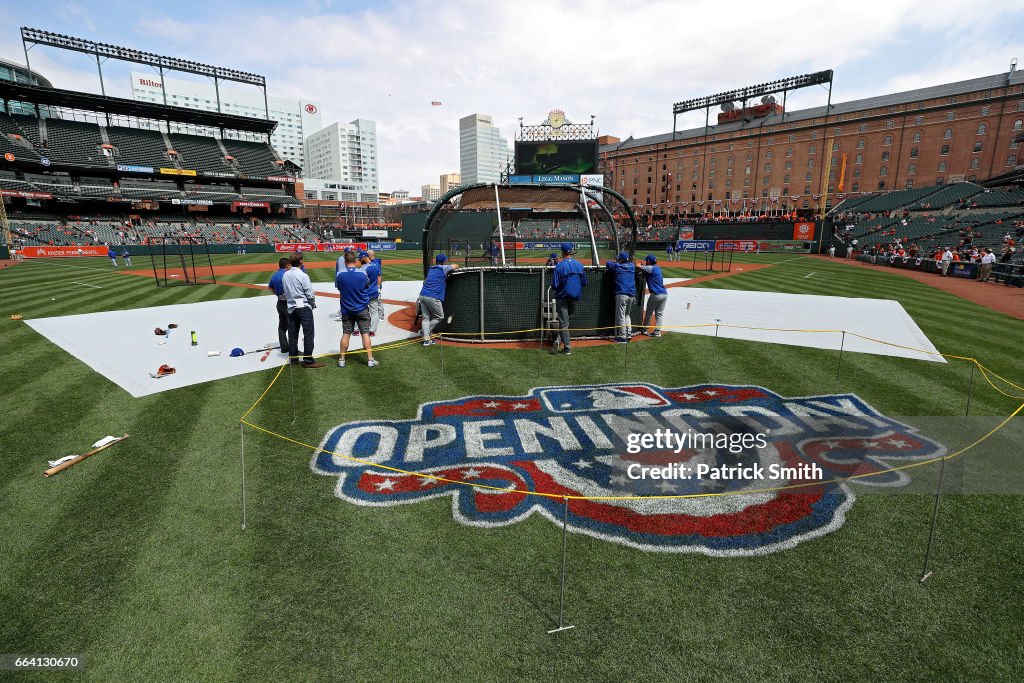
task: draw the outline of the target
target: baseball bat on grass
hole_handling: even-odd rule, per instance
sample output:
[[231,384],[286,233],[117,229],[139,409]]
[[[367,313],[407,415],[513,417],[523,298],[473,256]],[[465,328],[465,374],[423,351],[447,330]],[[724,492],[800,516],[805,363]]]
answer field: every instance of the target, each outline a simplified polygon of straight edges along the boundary
[[49,469],[44,472],[44,477],[49,477],[71,467],[85,459],[100,452],[113,445],[127,439],[130,435],[126,434],[125,435],[107,443],[86,453],[69,460]]

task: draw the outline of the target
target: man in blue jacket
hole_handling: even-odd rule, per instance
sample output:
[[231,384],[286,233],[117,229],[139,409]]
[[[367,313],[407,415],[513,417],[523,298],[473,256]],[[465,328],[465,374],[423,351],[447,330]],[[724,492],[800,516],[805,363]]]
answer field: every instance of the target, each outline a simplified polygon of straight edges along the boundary
[[657,258],[649,253],[643,263],[638,263],[639,270],[645,273],[647,286],[649,294],[643,316],[642,323],[645,334],[652,314],[654,318],[654,328],[650,336],[660,338],[664,312],[667,302],[667,290],[664,285],[662,272],[657,263]]
[[552,284],[560,330],[558,339],[554,342],[552,352],[567,355],[571,355],[569,327],[570,318],[575,312],[577,303],[582,296],[582,289],[587,283],[585,271],[579,262],[571,258],[573,245],[567,242],[561,245],[562,259],[555,267]]
[[635,273],[634,265],[630,261],[629,254],[624,251],[619,253],[617,259],[606,263],[607,270],[614,275],[615,323],[616,343],[628,343],[631,333],[630,311],[633,300],[636,296]]
[[447,257],[443,254],[438,254],[435,258],[435,265],[429,269],[417,300],[417,307],[422,317],[422,323],[421,332],[423,340],[423,346],[429,346],[436,343],[431,334],[438,323],[444,316],[443,305],[446,293],[446,280],[448,273],[457,268],[457,265],[446,265]]
[[369,295],[370,279],[367,272],[359,268],[359,254],[353,250],[344,254],[344,266],[337,274],[335,284],[340,293],[340,305],[343,334],[340,342],[338,367],[346,367],[345,358],[353,331],[358,327],[363,346],[367,353],[367,365],[372,368],[379,364],[373,357],[369,333],[370,329]]
[[289,319],[287,301],[283,286],[283,276],[290,267],[290,259],[282,256],[279,260],[279,270],[274,273],[269,282],[268,288],[272,290],[277,297],[276,308],[278,315],[278,325],[279,347],[282,352],[287,355],[289,351],[288,331],[289,327]]

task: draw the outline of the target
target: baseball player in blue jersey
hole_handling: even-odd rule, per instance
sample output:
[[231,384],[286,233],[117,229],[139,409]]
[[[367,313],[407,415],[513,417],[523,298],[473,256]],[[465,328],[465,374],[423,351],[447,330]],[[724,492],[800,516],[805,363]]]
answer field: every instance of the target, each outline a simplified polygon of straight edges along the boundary
[[649,319],[654,315],[654,328],[650,336],[660,338],[664,312],[667,302],[667,290],[664,285],[662,272],[654,255],[649,254],[643,263],[637,263],[638,267],[645,275],[649,295],[647,299],[642,321],[642,325],[645,334],[649,324]]
[[437,342],[432,338],[432,333],[437,324],[444,317],[443,304],[446,293],[446,280],[448,273],[457,268],[457,265],[446,265],[447,257],[443,254],[438,254],[435,258],[435,265],[430,268],[424,282],[417,300],[417,306],[422,318],[421,332],[423,340],[423,346],[430,346]]
[[369,333],[370,337],[374,337],[379,323],[383,316],[383,310],[380,298],[381,273],[378,259],[374,260],[372,253],[367,251],[359,251],[360,270],[367,274],[369,285],[367,292],[369,300],[370,329]]
[[585,272],[581,264],[572,258],[573,245],[569,242],[561,244],[562,258],[556,266],[553,274],[552,287],[560,329],[559,338],[554,341],[552,352],[567,355],[571,354],[570,344],[569,323],[571,317],[575,312],[577,303],[582,296],[582,288],[588,284]]
[[628,253],[624,251],[619,253],[617,259],[606,263],[606,269],[614,275],[615,323],[616,343],[628,343],[631,335],[630,309],[636,296],[635,273],[634,265],[630,262]]
[[346,367],[345,358],[353,331],[358,327],[363,346],[367,353],[367,365],[372,368],[380,364],[373,357],[370,336],[370,318],[369,303],[370,277],[365,270],[359,269],[359,254],[352,250],[344,254],[344,268],[337,274],[335,284],[340,293],[340,305],[343,327],[343,334],[340,341],[338,367]]

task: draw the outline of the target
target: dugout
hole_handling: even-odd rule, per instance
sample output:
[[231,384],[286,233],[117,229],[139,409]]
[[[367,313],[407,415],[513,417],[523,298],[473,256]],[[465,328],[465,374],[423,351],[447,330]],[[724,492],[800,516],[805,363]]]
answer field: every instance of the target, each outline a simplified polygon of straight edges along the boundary
[[[593,189],[578,185],[510,185],[478,184],[453,189],[438,201],[428,215],[422,232],[423,269],[425,275],[439,252],[463,266],[449,275],[444,315],[452,321],[438,330],[443,338],[459,341],[507,341],[550,338],[556,326],[551,288],[553,270],[537,252],[557,251],[557,244],[570,241],[577,246],[576,258],[584,264],[588,282],[571,323],[573,338],[601,338],[614,336],[614,302],[611,277],[603,265],[599,245],[606,245],[605,257],[625,250],[633,260],[637,236],[637,223],[627,200],[608,188]],[[641,322],[643,299],[643,280],[638,270],[637,291],[630,317],[635,327]],[[476,257],[471,246],[464,256],[447,253],[454,244],[478,245],[481,251],[495,248],[496,253]]]

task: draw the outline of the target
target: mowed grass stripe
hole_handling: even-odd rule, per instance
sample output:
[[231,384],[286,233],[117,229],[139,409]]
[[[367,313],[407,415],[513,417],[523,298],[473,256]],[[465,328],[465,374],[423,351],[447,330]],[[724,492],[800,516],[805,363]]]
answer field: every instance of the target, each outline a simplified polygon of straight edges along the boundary
[[[115,654],[93,646],[103,638],[101,631],[110,624],[110,616],[125,593],[142,544],[155,527],[166,524],[176,511],[167,509],[168,490],[182,461],[176,454],[147,445],[164,443],[180,435],[179,424],[166,420],[167,411],[162,402],[151,401],[126,425],[130,434],[134,430],[139,438],[114,447],[122,449],[116,458],[114,450],[76,467],[89,467],[87,483],[64,472],[67,499],[60,512],[50,516],[47,531],[34,543],[30,554],[10,567],[8,590],[0,599],[6,606],[0,639],[15,652],[44,650],[93,653],[99,660],[117,658]],[[199,385],[191,390],[193,406],[201,404],[210,390],[208,385]],[[40,590],[40,567],[46,567],[46,581],[52,583],[51,590]],[[132,666],[130,662],[118,662],[121,669]]]
[[[119,598],[106,617],[109,627],[98,631],[92,646],[96,651],[117,653],[117,659],[97,662],[91,673],[98,679],[112,680],[127,662],[136,667],[138,680],[158,680],[163,672],[174,670],[183,656],[190,661],[189,674],[197,680],[231,680],[240,665],[239,656],[250,615],[244,592],[251,575],[262,577],[262,562],[251,553],[256,536],[239,530],[240,509],[239,434],[237,423],[225,423],[222,419],[224,405],[240,411],[240,398],[253,388],[250,379],[244,392],[228,383],[207,384],[201,398],[193,403],[188,431],[182,434],[181,425],[170,422],[167,427],[178,430],[175,448],[167,449],[159,434],[145,434],[148,458],[174,462],[173,470],[166,479],[162,506],[140,542]],[[272,452],[252,450],[250,458],[272,457]],[[145,496],[151,483],[142,480],[137,495]],[[158,623],[147,616],[154,613],[161,615]],[[191,563],[181,564],[180,556],[192,558]]]

